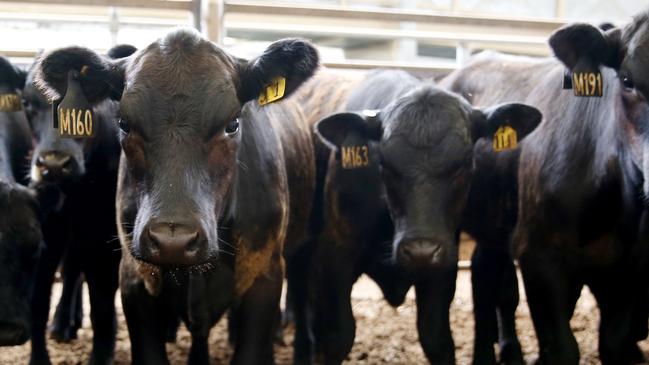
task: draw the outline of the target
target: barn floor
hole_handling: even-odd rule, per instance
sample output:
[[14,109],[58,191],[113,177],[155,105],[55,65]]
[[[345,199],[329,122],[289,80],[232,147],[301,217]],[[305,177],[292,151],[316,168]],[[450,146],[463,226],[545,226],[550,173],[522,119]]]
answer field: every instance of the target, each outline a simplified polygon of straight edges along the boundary
[[[378,287],[367,277],[362,277],[355,286],[353,292],[353,307],[357,323],[356,342],[346,364],[426,364],[423,353],[417,341],[415,322],[416,308],[412,289],[404,306],[394,309],[383,301]],[[473,345],[473,321],[469,270],[459,271],[456,294],[451,309],[452,326],[456,349],[457,364],[470,364]],[[597,329],[599,316],[595,301],[588,290],[584,289],[571,324],[577,338],[582,356],[581,364],[601,364],[597,358]],[[88,317],[79,333],[79,339],[70,344],[60,344],[50,341],[49,350],[53,364],[75,365],[86,362],[89,354],[92,333]],[[522,299],[517,314],[519,335],[526,358],[533,359],[537,350],[537,344],[521,284]],[[227,364],[232,351],[228,346],[225,319],[212,330],[210,338],[211,364]],[[119,329],[115,364],[130,364],[130,345],[119,299],[117,301],[119,317]],[[172,364],[185,364],[191,340],[188,333],[184,328],[179,332],[177,344],[167,344],[167,350]],[[29,343],[22,346],[10,348],[0,348],[0,364],[26,364],[29,354]],[[293,332],[290,327],[285,333],[285,345],[276,345],[275,352],[278,365],[290,364],[292,352],[291,344]],[[640,343],[645,353],[649,355],[649,340]],[[60,293],[60,284],[56,284],[55,291]]]

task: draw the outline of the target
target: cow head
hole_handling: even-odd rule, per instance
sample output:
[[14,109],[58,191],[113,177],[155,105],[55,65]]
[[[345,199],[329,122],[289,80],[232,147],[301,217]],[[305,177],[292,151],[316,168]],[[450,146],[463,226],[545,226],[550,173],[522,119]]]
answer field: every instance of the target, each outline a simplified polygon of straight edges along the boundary
[[[424,85],[399,98],[382,110],[372,113],[344,113],[331,116],[319,122],[316,127],[318,134],[338,153],[344,152],[343,148],[353,136],[355,145],[372,146],[368,142],[372,140],[379,141],[381,179],[386,188],[388,205],[395,228],[393,247],[397,262],[414,270],[424,269],[434,266],[457,265],[457,243],[460,221],[471,182],[473,144],[481,137],[491,138],[499,127],[507,125],[517,131],[519,139],[532,131],[541,120],[541,114],[534,108],[520,104],[505,104],[481,111],[473,108],[460,96],[429,85]],[[361,165],[365,157],[362,151],[360,157],[353,156]]]
[[[98,123],[95,124],[97,138],[62,138],[59,133],[59,129],[53,128],[53,112],[52,105],[46,96],[39,90],[34,81],[38,69],[35,64],[29,72],[27,82],[23,95],[23,101],[28,119],[30,123],[35,142],[34,150],[31,163],[30,178],[33,184],[48,183],[58,184],[64,187],[79,180],[85,174],[88,157],[97,149],[102,147],[98,143],[115,138],[116,129],[113,123],[105,123],[100,120],[104,118],[110,119],[114,118],[115,107],[110,101],[102,103],[94,108]],[[125,57],[135,52],[135,48],[129,45],[120,45],[109,50],[108,56],[116,59]]]
[[622,129],[626,134],[626,138],[635,162],[644,173],[644,194],[649,193],[649,67],[649,11],[635,17],[632,22],[623,28],[613,28],[603,31],[592,25],[580,23],[570,24],[556,31],[551,37],[549,42],[557,58],[572,70],[592,70],[604,67],[615,70],[615,77],[605,78],[604,93],[613,98],[621,111]]
[[87,49],[75,47],[56,50],[43,56],[38,67],[41,85],[54,97],[65,90],[68,71],[87,67],[87,76],[81,77],[81,86],[87,99],[93,103],[109,98],[120,101],[119,122],[121,147],[123,151],[122,168],[126,183],[136,211],[123,224],[131,227],[127,232],[131,242],[126,243],[134,257],[158,266],[195,266],[217,258],[220,248],[217,224],[229,210],[235,187],[238,151],[242,135],[248,128],[268,128],[262,125],[253,126],[248,109],[241,111],[245,104],[257,98],[265,87],[281,76],[285,81],[285,97],[292,92],[316,70],[318,63],[317,51],[307,42],[295,38],[274,42],[259,58],[247,61],[233,57],[192,30],[176,30],[131,56],[116,61],[104,58]]

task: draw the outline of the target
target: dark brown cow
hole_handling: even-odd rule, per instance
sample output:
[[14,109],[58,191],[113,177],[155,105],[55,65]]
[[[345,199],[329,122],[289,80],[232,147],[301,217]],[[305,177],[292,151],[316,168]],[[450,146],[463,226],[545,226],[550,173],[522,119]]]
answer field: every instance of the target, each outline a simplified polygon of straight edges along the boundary
[[[361,273],[367,273],[380,285],[388,301],[395,306],[403,302],[407,290],[414,285],[417,296],[417,328],[424,353],[432,364],[451,364],[455,362],[453,341],[448,316],[448,309],[454,294],[457,269],[457,247],[461,220],[474,169],[473,159],[474,143],[482,138],[492,139],[498,129],[507,127],[517,131],[521,138],[534,129],[542,117],[536,109],[520,104],[498,105],[482,111],[473,108],[461,97],[399,71],[378,70],[369,73],[349,94],[345,106],[346,112],[327,117],[316,125],[317,132],[332,150],[324,185],[325,203],[324,229],[319,239],[315,262],[315,331],[319,346],[325,352],[325,364],[337,364],[344,360],[353,345],[355,328],[350,299],[352,285]],[[364,109],[378,109],[360,113]]]
[[[598,302],[601,318],[599,337],[600,358],[603,364],[631,364],[641,356],[635,342],[647,335],[647,284],[646,263],[648,246],[645,231],[645,197],[649,187],[647,124],[649,120],[649,75],[646,66],[649,61],[649,13],[639,14],[627,27],[603,32],[594,26],[583,24],[568,25],[553,34],[549,42],[562,64],[552,59],[535,60],[487,53],[476,57],[447,80],[451,87],[469,97],[478,105],[508,101],[526,102],[539,108],[547,119],[522,145],[519,170],[519,211],[515,242],[540,349],[539,364],[577,364],[579,360],[578,346],[568,324],[583,285],[588,285]],[[593,94],[602,86],[603,97],[576,97],[574,90],[561,90],[567,65],[575,76],[577,92]],[[588,89],[579,79],[588,76]]]
[[42,250],[42,236],[40,220],[43,216],[35,190],[26,188],[23,184],[27,183],[28,162],[27,158],[32,145],[31,135],[20,97],[25,84],[26,72],[11,64],[8,59],[0,56],[0,346],[9,346],[22,344],[30,338],[30,329],[32,318],[29,303],[31,299],[37,262]]
[[[130,57],[116,61],[107,60],[86,49],[74,47],[56,50],[45,55],[40,62],[41,83],[54,97],[65,91],[68,72],[80,79],[84,94],[91,103],[108,98],[120,101],[120,140],[122,152],[118,182],[118,227],[123,250],[120,286],[131,339],[133,363],[168,364],[164,346],[167,320],[175,313],[184,319],[193,336],[189,363],[208,363],[207,336],[211,327],[230,306],[237,329],[232,364],[273,364],[272,338],[283,278],[282,252],[285,239],[298,241],[308,227],[302,227],[310,214],[310,201],[299,200],[313,195],[313,158],[308,129],[299,125],[304,119],[294,104],[261,106],[254,100],[261,94],[288,97],[318,66],[317,52],[309,43],[294,38],[273,43],[259,58],[249,61],[234,58],[193,31],[176,30]],[[74,73],[83,69],[86,76]],[[288,227],[292,218],[296,226]]]

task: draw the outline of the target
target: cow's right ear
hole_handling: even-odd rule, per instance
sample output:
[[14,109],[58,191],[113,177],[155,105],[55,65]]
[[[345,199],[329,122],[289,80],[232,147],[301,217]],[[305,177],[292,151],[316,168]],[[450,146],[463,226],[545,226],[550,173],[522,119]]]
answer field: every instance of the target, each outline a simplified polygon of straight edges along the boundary
[[581,69],[589,69],[596,68],[602,65],[615,69],[619,69],[623,55],[623,43],[621,40],[621,30],[618,28],[613,28],[604,32],[596,27],[592,25],[584,23],[573,23],[565,26],[559,29],[552,34],[549,40],[549,44],[558,59],[567,66],[570,70]]
[[368,140],[380,140],[382,133],[380,116],[380,112],[367,110],[359,113],[353,112],[345,112],[332,115],[318,122],[315,126],[316,135],[333,151],[338,151],[340,147],[350,134],[354,134],[359,137]]
[[0,86],[5,86],[11,89],[11,91],[16,90],[22,90],[25,85],[26,78],[27,76],[27,72],[17,67],[10,62],[6,57],[0,56]]
[[68,47],[51,51],[42,55],[37,62],[35,77],[35,81],[43,93],[52,100],[61,98],[65,93],[67,87],[68,71],[76,71],[81,74],[80,81],[81,87],[87,100],[93,104],[108,98],[115,100],[120,100],[124,87],[124,70],[129,58],[123,58],[115,60],[100,55],[89,49],[80,47]]

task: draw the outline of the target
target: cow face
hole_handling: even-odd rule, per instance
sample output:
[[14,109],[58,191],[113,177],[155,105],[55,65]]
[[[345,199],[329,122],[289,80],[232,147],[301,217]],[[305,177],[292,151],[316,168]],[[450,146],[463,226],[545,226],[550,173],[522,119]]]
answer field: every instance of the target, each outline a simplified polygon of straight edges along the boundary
[[[65,187],[76,182],[85,175],[87,158],[93,151],[97,144],[97,139],[79,138],[73,139],[60,137],[60,129],[53,128],[53,114],[52,105],[34,83],[34,77],[37,70],[34,66],[29,73],[23,95],[23,102],[36,144],[33,151],[30,172],[30,178],[33,184],[48,183],[58,184]],[[120,45],[109,50],[108,55],[112,58],[123,58],[135,52],[135,48],[129,45]],[[109,101],[94,108],[98,118],[114,118],[114,108]],[[107,138],[114,138],[115,129],[112,124],[100,123],[95,123],[96,135],[99,136],[113,134]]]
[[608,92],[615,101],[616,111],[620,110],[621,129],[626,133],[627,142],[636,163],[643,172],[645,194],[649,193],[649,70],[647,66],[649,62],[649,11],[634,17],[632,22],[622,29],[613,28],[604,32],[589,24],[570,24],[556,31],[551,37],[549,42],[558,59],[573,71],[594,70],[604,66],[615,70],[616,78],[605,78],[604,97]]
[[122,224],[131,228],[127,235],[133,239],[126,243],[136,258],[158,266],[191,266],[203,264],[217,258],[220,247],[216,225],[229,210],[235,187],[238,152],[242,133],[250,133],[252,115],[243,105],[256,98],[264,88],[279,77],[285,78],[285,96],[293,91],[315,71],[318,61],[317,51],[305,41],[290,39],[273,43],[263,55],[249,62],[231,56],[192,30],[177,30],[130,57],[116,61],[103,58],[88,49],[68,48],[54,51],[43,57],[39,65],[41,84],[54,93],[64,90],[68,71],[87,67],[87,76],[80,79],[84,94],[91,103],[108,98],[120,101],[120,140],[123,152],[122,169],[128,186],[124,187],[133,198],[136,212]]
[[474,142],[481,137],[491,138],[500,126],[508,125],[515,129],[520,139],[535,128],[541,120],[540,112],[533,108],[519,104],[508,104],[492,108],[484,112],[474,109],[461,97],[427,84],[396,100],[375,116],[352,113],[337,114],[319,122],[316,127],[319,135],[336,150],[343,148],[343,143],[349,134],[363,135],[366,140],[355,142],[361,146],[373,139],[379,140],[381,179],[386,189],[388,206],[395,228],[393,246],[396,260],[407,268],[418,270],[441,265],[446,266],[457,265],[457,242],[460,220],[470,186],[472,171],[472,154]]

